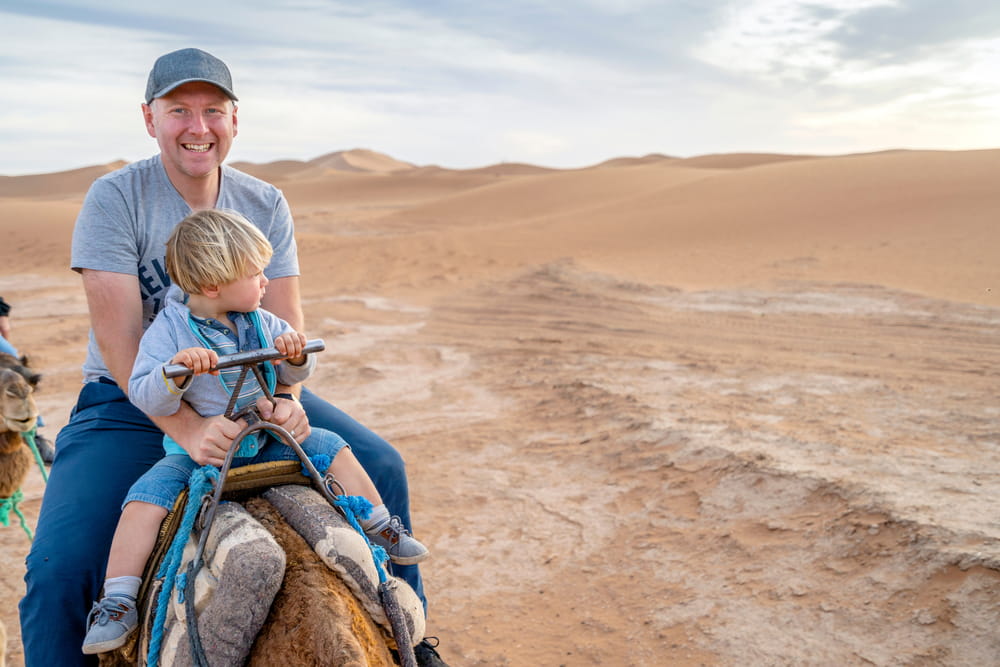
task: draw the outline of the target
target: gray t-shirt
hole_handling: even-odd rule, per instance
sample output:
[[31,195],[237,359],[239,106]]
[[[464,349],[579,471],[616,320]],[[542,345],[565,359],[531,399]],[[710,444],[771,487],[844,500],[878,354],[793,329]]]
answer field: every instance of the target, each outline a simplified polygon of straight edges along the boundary
[[[149,326],[162,306],[170,281],[165,268],[165,244],[174,226],[192,211],[169,180],[160,158],[156,156],[131,164],[96,180],[89,190],[77,219],[73,234],[71,264],[74,270],[91,269],[137,276],[143,305],[143,329]],[[227,166],[223,166],[217,208],[237,211],[262,231],[275,250],[265,275],[270,279],[299,275],[297,252],[290,209],[281,191],[267,183]],[[83,368],[84,382],[110,375],[91,329],[86,361]]]

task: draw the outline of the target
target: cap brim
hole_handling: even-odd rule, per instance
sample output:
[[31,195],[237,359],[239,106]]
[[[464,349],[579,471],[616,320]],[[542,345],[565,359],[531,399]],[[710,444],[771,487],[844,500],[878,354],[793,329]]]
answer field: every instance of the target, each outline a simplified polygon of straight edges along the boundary
[[159,98],[165,95],[179,87],[188,83],[195,82],[203,82],[211,84],[217,87],[221,90],[233,101],[238,101],[237,96],[229,89],[215,81],[203,78],[190,78],[174,82],[158,91],[149,99],[146,100],[148,105],[152,100]]

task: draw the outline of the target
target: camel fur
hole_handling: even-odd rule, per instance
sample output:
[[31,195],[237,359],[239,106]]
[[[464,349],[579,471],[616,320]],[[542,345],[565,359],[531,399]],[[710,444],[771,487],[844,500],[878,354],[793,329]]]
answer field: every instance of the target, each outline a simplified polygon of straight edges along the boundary
[[33,397],[33,393],[41,376],[27,368],[23,361],[7,354],[0,354],[0,498],[10,497],[20,488],[32,463],[32,458],[29,450],[25,445],[23,434],[36,426],[38,412]]
[[[19,359],[7,354],[0,354],[0,498],[10,498],[20,489],[31,465],[32,458],[23,438],[23,433],[35,428],[38,412],[32,394],[41,376],[27,368],[26,359]],[[6,630],[0,622],[0,667],[4,667],[6,650]]]
[[383,630],[365,610],[343,580],[320,560],[304,539],[289,526],[275,507],[263,499],[258,498],[247,502],[247,508],[274,536],[284,549],[288,563],[285,575],[285,584],[273,603],[271,615],[258,636],[247,667],[287,667],[291,665],[331,665],[383,667],[396,664],[390,653]]

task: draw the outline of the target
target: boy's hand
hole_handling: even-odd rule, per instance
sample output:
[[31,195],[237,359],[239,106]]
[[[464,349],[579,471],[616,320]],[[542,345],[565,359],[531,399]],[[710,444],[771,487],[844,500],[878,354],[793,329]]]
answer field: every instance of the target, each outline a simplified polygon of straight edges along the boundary
[[[290,363],[297,366],[305,363],[306,357],[302,352],[307,342],[306,336],[299,332],[293,331],[282,334],[275,339],[274,346],[281,354],[285,356]],[[275,360],[273,362],[276,366],[282,360]]]
[[171,361],[171,364],[178,364],[183,365],[192,370],[194,375],[209,373],[217,376],[220,372],[214,368],[219,359],[217,353],[213,350],[200,347],[192,347],[178,351]]

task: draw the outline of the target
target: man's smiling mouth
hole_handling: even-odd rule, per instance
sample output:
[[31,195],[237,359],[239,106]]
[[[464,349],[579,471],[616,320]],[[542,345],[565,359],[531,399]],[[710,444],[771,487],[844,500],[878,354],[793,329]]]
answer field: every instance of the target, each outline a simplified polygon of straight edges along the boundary
[[187,150],[195,152],[207,152],[211,148],[212,144],[181,144]]

